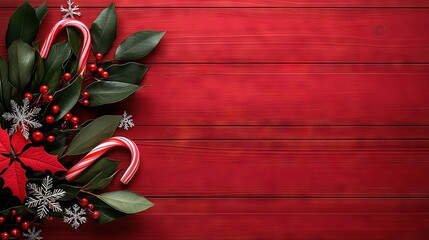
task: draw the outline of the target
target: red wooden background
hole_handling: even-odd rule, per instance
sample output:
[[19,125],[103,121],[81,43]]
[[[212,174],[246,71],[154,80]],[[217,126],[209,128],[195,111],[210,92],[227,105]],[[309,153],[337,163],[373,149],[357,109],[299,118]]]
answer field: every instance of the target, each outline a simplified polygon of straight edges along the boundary
[[[118,114],[125,109],[133,115],[138,126],[133,131],[117,133],[136,139],[142,153],[143,165],[135,180],[127,187],[148,197],[157,205],[146,212],[106,225],[87,224],[78,231],[58,222],[45,228],[46,239],[339,239],[429,239],[429,0],[331,0],[327,1],[231,0],[116,0],[119,19],[119,31],[116,45],[131,33],[143,29],[164,30],[168,32],[158,49],[144,61],[152,67],[145,80],[148,87],[123,104],[114,106]],[[82,8],[82,21],[90,25],[102,8],[109,4],[108,0],[92,1],[77,1]],[[58,7],[66,1],[49,0],[50,11],[44,24],[42,35],[60,18]],[[16,0],[1,0],[0,25],[6,26],[9,16],[18,4]],[[0,41],[0,54],[5,55],[3,36]],[[127,153],[119,151],[113,156],[127,158]],[[41,0],[31,2],[37,6]]]

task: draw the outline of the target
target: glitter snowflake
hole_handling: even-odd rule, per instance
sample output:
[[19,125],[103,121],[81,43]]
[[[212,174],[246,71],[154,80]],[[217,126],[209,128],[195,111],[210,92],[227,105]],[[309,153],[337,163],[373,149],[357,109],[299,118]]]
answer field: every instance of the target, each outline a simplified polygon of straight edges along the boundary
[[65,8],[62,6],[61,5],[60,11],[66,13],[63,17],[63,19],[65,19],[69,17],[74,18],[74,15],[79,16],[81,16],[81,13],[76,11],[79,10],[79,6],[78,5],[74,6],[73,7],[74,3],[75,2],[71,2],[71,0],[67,0],[67,4],[68,6],[69,7]]
[[13,100],[11,100],[11,112],[7,112],[2,115],[3,118],[8,121],[12,124],[9,130],[9,135],[11,135],[17,131],[20,128],[23,135],[27,140],[29,137],[29,128],[39,128],[43,126],[35,119],[39,113],[41,109],[39,108],[30,108],[30,102],[26,97],[23,101],[23,106],[21,107]]
[[135,125],[133,121],[132,115],[129,115],[125,110],[122,116],[122,119],[120,121],[119,128],[122,128],[126,130],[130,130],[129,129],[134,127]]
[[61,189],[54,189],[52,192],[53,184],[53,177],[47,176],[43,181],[42,186],[40,187],[33,183],[28,184],[29,193],[35,197],[29,197],[25,205],[30,208],[37,207],[37,214],[39,218],[47,217],[50,210],[54,212],[61,212],[62,210],[60,204],[56,201],[65,196],[65,191]]
[[38,230],[34,227],[28,230],[28,231],[23,233],[23,235],[26,239],[27,240],[43,240],[43,237],[41,235],[42,230]]
[[75,204],[71,207],[73,208],[67,208],[66,207],[65,212],[67,216],[64,216],[64,222],[71,225],[74,229],[77,229],[81,224],[86,223],[87,219],[85,216],[86,215],[86,211],[76,204]]

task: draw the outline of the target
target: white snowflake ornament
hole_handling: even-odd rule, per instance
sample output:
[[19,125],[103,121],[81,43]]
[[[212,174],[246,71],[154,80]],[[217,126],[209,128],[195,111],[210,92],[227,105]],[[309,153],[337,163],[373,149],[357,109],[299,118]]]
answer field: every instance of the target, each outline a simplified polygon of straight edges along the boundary
[[22,107],[18,106],[18,104],[13,100],[11,100],[11,108],[12,112],[7,112],[2,115],[3,118],[11,123],[9,130],[9,135],[13,134],[20,128],[23,135],[26,139],[29,139],[29,128],[39,128],[43,126],[35,119],[39,113],[41,109],[39,108],[30,108],[30,101],[26,98],[24,98]]
[[49,211],[51,210],[54,212],[61,212],[62,210],[61,205],[56,201],[65,196],[65,191],[61,189],[54,189],[52,192],[53,185],[53,181],[52,177],[48,176],[43,180],[42,186],[40,187],[33,183],[29,183],[28,185],[29,193],[34,197],[29,197],[25,204],[29,208],[37,207],[37,216],[41,219],[48,216]]
[[74,6],[73,7],[74,3],[75,2],[71,2],[71,0],[67,0],[67,3],[68,7],[66,8],[65,9],[62,5],[59,11],[67,14],[63,15],[63,19],[65,19],[69,17],[72,18],[74,18],[75,14],[77,16],[81,16],[81,13],[76,11],[79,10],[79,6],[78,5]]
[[120,121],[120,123],[118,127],[121,128],[126,129],[124,130],[129,130],[129,129],[134,127],[135,125],[131,114],[130,116],[125,110]]
[[23,235],[26,239],[27,240],[43,240],[43,237],[41,236],[42,230],[38,230],[34,227],[28,230],[28,231],[23,233]]
[[71,208],[67,208],[66,207],[65,212],[67,216],[64,216],[64,222],[71,225],[74,229],[77,229],[81,224],[86,223],[87,219],[85,216],[86,215],[86,211],[76,204],[74,204]]

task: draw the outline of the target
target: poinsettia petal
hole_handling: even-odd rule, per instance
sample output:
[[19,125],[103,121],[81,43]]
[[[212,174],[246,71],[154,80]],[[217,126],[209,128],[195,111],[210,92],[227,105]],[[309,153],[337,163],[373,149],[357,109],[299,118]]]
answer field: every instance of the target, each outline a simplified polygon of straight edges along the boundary
[[8,157],[7,157],[0,155],[0,172],[1,172],[9,166],[10,162],[10,158]]
[[16,154],[20,154],[25,146],[26,146],[31,143],[31,141],[27,139],[24,138],[23,134],[20,133],[22,132],[17,132],[12,135],[11,143],[13,148],[13,149]]
[[58,162],[58,160],[57,156],[51,155],[45,152],[44,148],[42,147],[32,147],[20,154],[19,158],[26,166],[31,168],[36,171],[43,171],[41,172],[48,170],[52,172],[53,173],[55,173],[59,171],[66,171],[67,169],[62,165]]
[[10,152],[10,141],[9,136],[7,130],[0,129],[0,154],[9,154]]
[[4,187],[7,187],[11,189],[13,195],[16,196],[23,202],[27,195],[26,194],[26,183],[28,179],[25,175],[25,171],[18,162],[14,161],[5,172],[5,173],[1,175],[4,181]]

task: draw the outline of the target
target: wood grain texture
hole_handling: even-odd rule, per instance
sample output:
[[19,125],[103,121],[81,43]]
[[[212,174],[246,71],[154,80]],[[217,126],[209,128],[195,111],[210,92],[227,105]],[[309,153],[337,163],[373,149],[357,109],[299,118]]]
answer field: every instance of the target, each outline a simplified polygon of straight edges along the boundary
[[[389,239],[394,240],[426,240],[429,230],[429,206],[427,200],[419,199],[285,199],[276,199],[265,198],[261,199],[150,199],[158,205],[145,213],[130,217],[126,220],[113,224],[101,226],[90,223],[83,226],[78,231],[74,231],[68,226],[61,223],[46,226],[46,239],[54,239],[61,234],[63,240],[80,239],[91,239],[87,236],[93,236],[97,239],[122,239],[125,232],[128,239],[191,239],[286,239],[311,239],[342,240],[345,236],[349,239],[356,240],[366,239],[377,240]],[[72,235],[63,234],[73,231]]]
[[[429,9],[288,9],[198,8],[156,8],[144,9],[129,8],[118,9],[119,21],[118,37],[115,46],[134,32],[145,29],[168,30],[167,34],[155,52],[144,61],[152,63],[233,63],[241,62],[266,63],[293,63],[300,62],[311,63],[338,62],[405,63],[414,62],[418,63],[429,62],[429,18]],[[60,19],[59,10],[50,11],[41,31],[41,36],[46,36],[47,31]],[[90,25],[100,11],[100,8],[86,10],[82,20]],[[8,18],[13,9],[0,9],[0,24],[6,26]],[[5,55],[4,38],[0,36],[0,54]],[[208,24],[195,24],[203,21]],[[111,50],[109,57],[113,54]]]

